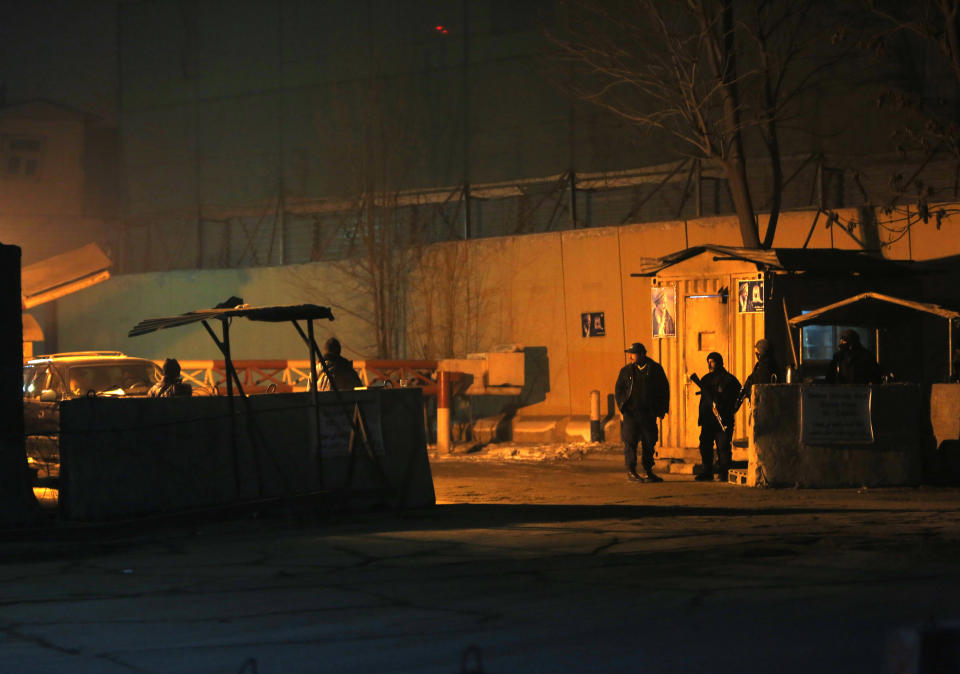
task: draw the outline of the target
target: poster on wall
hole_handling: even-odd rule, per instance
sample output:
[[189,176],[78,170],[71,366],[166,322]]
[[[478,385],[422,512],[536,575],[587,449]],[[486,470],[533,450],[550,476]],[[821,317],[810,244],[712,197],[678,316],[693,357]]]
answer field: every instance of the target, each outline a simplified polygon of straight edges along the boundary
[[751,279],[753,280],[738,280],[738,313],[759,313],[764,311],[764,295],[763,280]]
[[654,338],[676,337],[676,286],[656,286],[651,289],[652,323],[652,332]]
[[582,337],[588,337],[605,336],[604,312],[590,312],[581,314],[582,326]]

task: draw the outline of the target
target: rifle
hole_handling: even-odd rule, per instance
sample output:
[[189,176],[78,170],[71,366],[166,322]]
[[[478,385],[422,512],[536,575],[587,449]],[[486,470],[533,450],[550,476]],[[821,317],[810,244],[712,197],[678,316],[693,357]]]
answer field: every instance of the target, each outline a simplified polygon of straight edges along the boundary
[[725,425],[717,408],[716,403],[709,394],[708,392],[703,389],[701,381],[699,377],[695,372],[689,376],[690,381],[697,385],[702,395],[709,400],[713,414],[715,417],[723,432],[727,432],[727,427]]

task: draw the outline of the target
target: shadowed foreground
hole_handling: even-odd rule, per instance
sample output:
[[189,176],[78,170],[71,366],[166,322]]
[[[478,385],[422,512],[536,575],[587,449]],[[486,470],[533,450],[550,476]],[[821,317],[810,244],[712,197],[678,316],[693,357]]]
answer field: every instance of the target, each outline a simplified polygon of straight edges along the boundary
[[839,490],[757,490],[669,476],[661,486],[627,483],[617,456],[539,464],[453,461],[433,462],[439,506],[427,511],[330,514],[305,505],[272,505],[254,512],[207,514],[96,527],[55,528],[42,534],[6,532],[3,546],[0,657],[9,671],[60,672],[460,672],[464,651],[473,645],[465,670],[476,669],[477,652],[486,672],[636,671],[663,672],[883,672],[889,630],[959,617],[960,491],[953,489]]

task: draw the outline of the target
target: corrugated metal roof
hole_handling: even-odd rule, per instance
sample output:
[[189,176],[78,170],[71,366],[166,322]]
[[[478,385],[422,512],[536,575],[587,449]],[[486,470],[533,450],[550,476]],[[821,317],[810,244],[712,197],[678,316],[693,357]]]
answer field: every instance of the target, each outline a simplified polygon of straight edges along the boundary
[[691,247],[659,258],[640,258],[637,262],[640,270],[630,274],[635,277],[652,276],[669,267],[704,253],[712,253],[715,260],[735,260],[755,263],[760,270],[825,273],[870,273],[901,274],[915,271],[915,264],[910,262],[890,260],[865,251],[856,250],[781,248],[768,250],[708,245]]
[[652,276],[669,267],[704,253],[711,252],[718,258],[753,262],[766,267],[780,267],[776,255],[773,251],[730,247],[715,245],[705,245],[692,247],[658,258],[642,258],[638,261],[640,266],[640,271],[631,273],[631,276]]
[[873,292],[865,292],[789,319],[791,325],[797,327],[805,325],[851,325],[882,326],[901,322],[903,311],[915,311],[939,316],[949,320],[960,317],[960,312],[945,308],[938,305],[899,298]]
[[782,269],[787,271],[825,273],[848,273],[893,275],[918,272],[920,270],[915,262],[903,260],[891,260],[871,252],[860,250],[826,249],[779,248],[774,251]]
[[194,311],[172,317],[146,319],[137,324],[127,335],[131,337],[149,333],[161,329],[180,326],[211,319],[223,319],[233,317],[244,317],[254,321],[277,322],[322,319],[335,320],[329,307],[310,304],[273,306],[265,307],[253,307],[243,304],[232,308],[218,308]]

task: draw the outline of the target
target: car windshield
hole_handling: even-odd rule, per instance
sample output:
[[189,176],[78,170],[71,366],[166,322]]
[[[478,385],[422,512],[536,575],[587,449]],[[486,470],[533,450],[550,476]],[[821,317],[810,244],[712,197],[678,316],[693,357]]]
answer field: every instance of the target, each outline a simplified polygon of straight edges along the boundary
[[42,382],[38,381],[35,381],[38,369],[36,367],[29,365],[25,365],[23,369],[24,380],[24,384],[23,388],[25,397],[34,397],[38,396],[42,387]]
[[76,365],[68,369],[68,384],[71,395],[85,395],[91,390],[97,393],[114,393],[118,395],[145,395],[152,385],[159,380],[158,368],[151,362],[129,362],[125,363],[115,363]]

